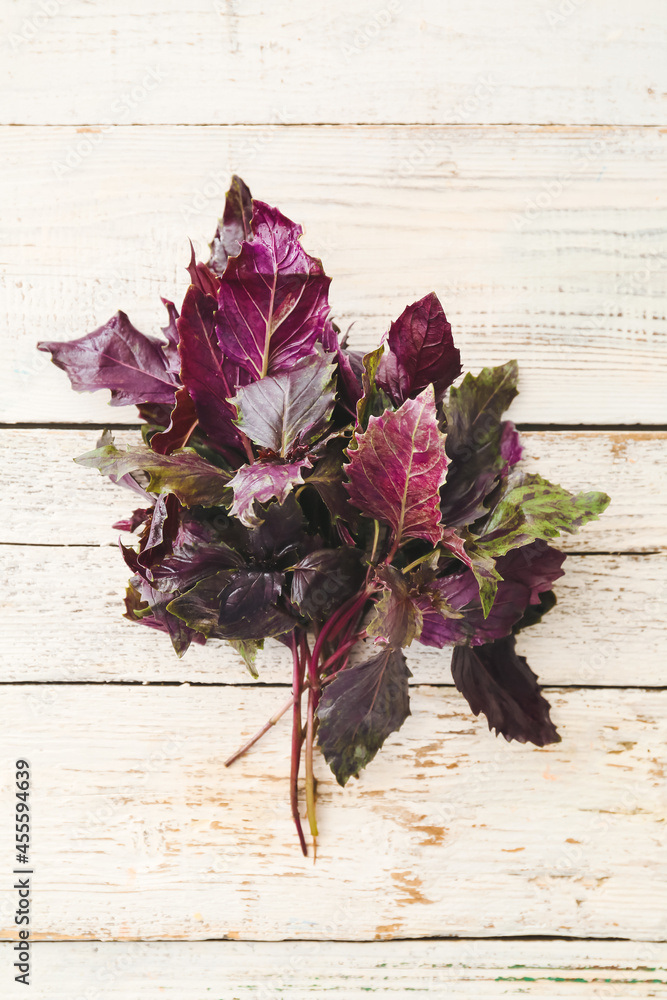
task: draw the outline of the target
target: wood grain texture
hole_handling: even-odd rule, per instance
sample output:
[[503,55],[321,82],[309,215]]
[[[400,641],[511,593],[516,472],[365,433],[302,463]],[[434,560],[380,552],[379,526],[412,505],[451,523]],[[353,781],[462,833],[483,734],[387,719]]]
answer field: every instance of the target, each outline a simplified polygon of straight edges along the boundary
[[196,0],[186,8],[175,0],[105,0],[91,5],[61,0],[40,5],[21,0],[3,7],[2,121],[25,123],[137,122],[141,123],[388,122],[533,122],[661,124],[664,119],[666,27],[660,0],[620,0],[614,4],[515,0],[509,8],[489,0],[453,0],[444,6],[436,0],[377,0],[371,3],[342,0],[332,7],[300,0],[279,7],[260,1]]
[[[633,431],[560,432],[523,432],[525,468],[572,491],[603,490],[613,498],[609,508],[599,520],[588,524],[577,534],[560,538],[557,546],[571,552],[651,552],[667,547],[667,432]],[[116,486],[95,471],[78,466],[72,459],[94,448],[100,432],[91,429],[69,430],[0,428],[0,462],[4,471],[4,488],[0,496],[0,543],[43,545],[116,545],[119,534],[110,526],[140,504],[131,492]],[[140,444],[139,431],[116,431],[115,438],[119,444]]]
[[[421,687],[412,691],[412,714],[358,781],[341,790],[319,756],[316,760],[321,834],[317,860],[300,856],[287,803],[289,732],[276,728],[245,760],[226,770],[221,761],[272,711],[275,692],[237,688],[61,686],[28,685],[5,687],[0,706],[0,753],[7,763],[22,754],[32,763],[33,864],[38,882],[35,938],[157,939],[354,940],[456,936],[555,935],[665,941],[667,924],[664,842],[667,691],[548,690],[563,743],[542,750],[494,739],[451,690]],[[4,768],[0,836],[11,842],[10,767]],[[2,937],[13,936],[14,891],[2,889]]]
[[[227,643],[215,642],[191,647],[183,659],[177,659],[166,636],[121,618],[128,571],[115,548],[60,547],[38,548],[0,545],[0,581],[5,655],[0,662],[0,683],[34,681],[190,682],[216,684],[248,684],[251,680],[241,659]],[[519,635],[519,649],[545,684],[664,686],[667,682],[665,663],[664,594],[667,590],[667,554],[639,556],[573,556],[566,562],[566,576],[556,583],[557,606],[541,623]],[[431,649],[416,643],[406,652],[414,683],[451,684],[451,649]],[[257,662],[261,683],[291,684],[291,654],[279,642],[269,639]],[[284,693],[276,692],[276,708],[286,698]],[[360,660],[370,653],[361,647],[356,655]]]
[[[403,941],[363,943],[278,942],[220,942],[38,943],[34,946],[35,972],[31,1000],[72,1000],[72,982],[83,998],[91,991],[96,1000],[123,1000],[135,996],[145,1000],[226,1000],[250,995],[265,1000],[303,1000],[311,996],[330,995],[347,1000],[364,1000],[375,993],[442,1000],[452,996],[474,997],[479,1000],[511,996],[593,999],[667,997],[667,946],[658,942],[603,942],[461,940],[457,941]],[[24,996],[17,985],[11,999]]]
[[[38,339],[67,340],[93,329],[122,307],[140,328],[154,332],[165,321],[159,295],[181,300],[186,288],[187,236],[205,254],[232,170],[244,176],[255,194],[305,225],[305,247],[322,258],[332,280],[332,311],[344,329],[352,322],[351,343],[358,348],[375,346],[387,326],[408,304],[433,288],[443,300],[467,371],[518,357],[523,378],[515,419],[531,423],[665,424],[667,373],[667,228],[664,184],[667,131],[659,128],[467,127],[153,127],[7,128],[0,130],[6,164],[0,182],[5,250],[1,309],[8,331],[0,421],[13,422],[135,420],[133,408],[107,408],[104,393],[75,395],[64,374],[34,349]],[[571,19],[590,16],[582,6]]]
[[[134,507],[133,497],[98,474],[74,464],[71,457],[95,446],[96,431],[14,429],[0,431],[0,461],[5,469],[6,490],[0,501],[1,542],[0,564],[8,655],[0,667],[0,680],[67,681],[193,681],[211,683],[246,683],[248,678],[239,658],[224,643],[192,648],[184,660],[177,660],[164,636],[126,622],[120,613],[128,573],[115,545],[117,534],[110,525]],[[666,572],[665,555],[649,554],[667,547],[665,432],[556,432],[524,434],[527,467],[573,489],[606,488],[614,499],[608,513],[576,535],[558,541],[564,549],[589,555],[568,560],[566,576],[557,585],[559,604],[542,625],[522,635],[520,647],[544,682],[554,684],[665,684],[662,598]],[[416,682],[450,683],[449,652],[415,647],[409,658]],[[259,661],[262,682],[286,683],[290,675],[288,657],[279,643],[269,642]],[[137,431],[117,433],[119,443],[136,443]],[[646,556],[596,556],[596,552],[634,553],[645,550]],[[37,615],[41,627],[32,627]]]
[[[664,827],[667,690],[639,690],[664,684],[664,604],[667,538],[665,433],[525,434],[529,466],[570,488],[605,488],[614,498],[606,517],[563,545],[571,554],[554,613],[519,640],[521,650],[548,685],[595,685],[597,689],[546,690],[564,742],[544,750],[496,741],[451,687],[447,651],[411,651],[413,714],[359,780],[343,791],[318,756],[321,837],[317,865],[299,856],[287,802],[289,727],[281,725],[230,771],[220,763],[279,705],[287,691],[253,686],[238,659],[223,648],[196,648],[179,662],[164,637],[122,621],[119,606],[125,574],[110,525],[132,505],[129,496],[70,460],[94,445],[95,431],[51,431],[0,431],[0,600],[4,627],[0,687],[0,841],[12,843],[11,763],[20,753],[32,760],[35,882],[32,996],[42,1000],[261,998],[331,996],[357,1000],[375,991],[397,996],[667,997],[667,889]],[[232,172],[307,228],[304,243],[333,277],[332,310],[356,347],[372,347],[405,305],[433,288],[443,300],[468,370],[518,357],[523,386],[513,419],[531,424],[667,423],[667,249],[664,182],[667,147],[667,23],[660,0],[514,0],[509,6],[481,0],[264,4],[258,0],[160,0],[14,0],[0,9],[0,242],[0,316],[4,324],[1,423],[135,422],[133,409],[108,409],[101,394],[76,396],[34,343],[80,336],[123,307],[140,328],[155,332],[164,320],[158,296],[183,298],[189,236],[204,255]],[[290,671],[283,649],[270,642],[261,662],[262,681],[284,686]],[[15,940],[15,892],[6,880],[0,894],[0,937]],[[85,685],[84,681],[184,681],[180,686]],[[527,935],[579,936],[585,941],[520,940]]]

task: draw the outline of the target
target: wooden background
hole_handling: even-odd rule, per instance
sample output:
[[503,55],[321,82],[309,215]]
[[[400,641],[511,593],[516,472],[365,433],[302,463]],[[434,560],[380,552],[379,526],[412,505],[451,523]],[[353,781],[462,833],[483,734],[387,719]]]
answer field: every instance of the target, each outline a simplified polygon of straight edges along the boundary
[[[667,997],[667,689],[665,685],[667,292],[667,17],[662,0],[397,0],[265,3],[260,0],[5,0],[0,10],[0,89],[3,369],[0,411],[3,656],[0,662],[0,854],[5,860],[0,916],[2,940],[15,941],[11,799],[14,759],[27,756],[34,772],[34,1000],[303,998],[327,994],[355,1000],[376,992],[400,996]],[[127,496],[70,459],[93,446],[100,426],[119,426],[123,441],[137,437],[133,410],[107,408],[103,395],[76,395],[34,342],[82,335],[121,307],[147,332],[164,323],[159,295],[181,299],[186,287],[187,236],[205,253],[232,170],[241,173],[255,194],[306,225],[305,248],[325,258],[335,314],[358,347],[372,346],[403,306],[433,288],[442,298],[468,370],[518,357],[523,388],[512,414],[524,429],[529,466],[571,488],[602,488],[613,497],[608,514],[563,545],[571,553],[556,610],[520,644],[544,683],[563,742],[543,750],[497,741],[452,687],[446,651],[411,654],[413,714],[359,781],[342,791],[318,758],[320,841],[317,865],[298,854],[288,807],[289,732],[279,727],[230,771],[221,761],[285,699],[291,673],[280,646],[268,643],[258,685],[223,647],[194,648],[179,662],[162,637],[120,618],[125,573],[110,524],[132,506]],[[2,996],[24,996],[13,980],[11,944],[3,945]]]

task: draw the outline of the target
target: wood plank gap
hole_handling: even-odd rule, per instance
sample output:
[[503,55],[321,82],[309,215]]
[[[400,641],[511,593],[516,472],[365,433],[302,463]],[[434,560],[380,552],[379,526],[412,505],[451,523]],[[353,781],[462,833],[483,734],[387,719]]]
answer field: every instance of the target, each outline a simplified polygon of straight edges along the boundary
[[92,121],[80,122],[42,122],[0,121],[0,127],[5,128],[112,128],[152,128],[231,129],[247,128],[259,130],[269,128],[273,131],[309,128],[332,128],[343,129],[366,128],[378,130],[393,128],[416,128],[438,130],[445,128],[462,131],[480,128],[491,129],[522,128],[560,130],[565,129],[578,130],[604,130],[624,128],[662,130],[664,124],[623,121],[586,123],[573,123],[569,121],[535,122],[516,120],[500,122],[469,121],[464,123],[451,121],[430,122],[408,121],[381,122],[365,121],[348,122],[342,121],[318,122],[250,122],[214,123],[178,121],[134,122],[130,121],[106,122]]
[[517,423],[516,427],[521,432],[576,432],[580,431],[603,432],[651,432],[655,433],[667,431],[667,424],[566,424],[562,423],[558,424]]
[[[634,432],[657,433],[667,432],[667,423],[663,424],[608,424],[558,423],[517,423],[516,427],[521,432],[577,432],[581,431],[600,432]],[[144,423],[83,422],[25,422],[0,422],[0,430],[96,430],[131,431],[139,429]]]
[[[663,553],[665,549],[659,548],[648,550],[644,549],[635,551],[618,549],[614,550],[604,550],[585,551],[567,550],[566,556],[586,557],[590,556],[595,557],[616,557],[620,555],[629,556],[643,556],[659,555]],[[552,544],[560,539],[551,539]],[[554,547],[558,548],[558,543]]]
[[40,548],[76,548],[91,549],[106,548],[116,548],[117,546],[113,543],[100,544],[88,543],[40,543],[22,542],[0,541],[0,545],[4,546]]
[[[592,942],[627,942],[643,945],[653,943],[629,937],[617,936],[596,936],[584,937],[573,935],[528,935],[440,935],[413,937],[393,937],[384,941],[371,936],[367,939],[337,937],[330,943],[362,945],[367,944],[380,945],[401,942],[418,944],[430,942],[499,942],[520,944],[532,941],[539,942],[570,942],[574,944]],[[198,944],[228,944],[232,946],[239,943],[239,939],[230,937],[207,937],[194,940],[179,938],[129,937],[118,940],[111,940],[104,938],[87,937],[81,938],[36,939],[35,944],[44,944],[69,946],[73,944],[84,945],[96,944],[113,945],[121,947],[134,942],[151,944],[187,945]],[[330,942],[311,939],[287,937],[276,939],[248,938],[244,937],[240,943],[247,944],[257,943],[261,945],[294,944],[310,945]],[[0,942],[16,942],[16,938],[0,935]],[[654,971],[648,967],[643,971]]]
[[30,422],[0,423],[0,430],[67,430],[80,431],[97,430],[130,431],[138,430],[143,424],[139,421],[136,423],[117,423],[109,422],[102,423],[90,422]]
[[[9,546],[19,548],[36,548],[57,549],[68,548],[96,549],[107,548],[116,549],[117,545],[113,543],[100,544],[90,543],[40,543],[4,541],[0,541],[0,546]],[[638,556],[642,557],[663,554],[664,549],[659,548],[648,550],[626,550],[622,549],[593,551],[567,551],[566,555],[576,557],[606,557],[629,556]]]
[[[291,683],[258,681],[249,683],[245,682],[238,683],[217,681],[175,680],[170,681],[138,680],[104,680],[96,681],[86,680],[82,681],[62,680],[20,680],[6,681],[0,680],[0,687],[14,688],[22,686],[94,687],[131,687],[154,688],[170,687],[179,688],[185,687],[198,688],[231,688],[236,690],[251,689],[272,689],[288,691],[291,687]],[[550,683],[539,686],[542,691],[588,691],[592,690],[609,691],[646,691],[654,692],[667,691],[667,685],[634,684],[605,684]],[[456,689],[454,683],[427,681],[410,684],[410,689],[414,691],[422,687],[432,689]]]

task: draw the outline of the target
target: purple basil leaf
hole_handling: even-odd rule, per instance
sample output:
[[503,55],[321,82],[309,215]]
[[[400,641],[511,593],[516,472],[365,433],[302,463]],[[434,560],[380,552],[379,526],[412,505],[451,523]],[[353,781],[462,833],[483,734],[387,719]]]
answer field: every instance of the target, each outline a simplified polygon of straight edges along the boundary
[[[127,473],[123,475],[114,475],[113,471],[107,473],[109,479],[113,483],[127,488],[140,495],[144,501],[149,502],[154,506],[155,498],[148,493],[146,488],[149,482],[149,476],[141,471],[137,470],[133,473]],[[112,434],[108,429],[103,431],[96,443],[96,450],[102,449],[108,445],[114,446],[114,439]],[[152,507],[150,512],[152,515]]]
[[329,316],[325,322],[320,336],[319,341],[325,353],[336,353],[341,345],[339,337],[340,331],[338,327]]
[[358,399],[356,412],[357,422],[357,427],[366,430],[371,416],[380,416],[386,411],[392,409],[392,402],[388,395],[383,390],[379,388],[376,382],[376,375],[385,350],[384,345],[380,345],[378,348],[362,356],[362,367],[361,371],[362,393]]
[[318,743],[339,784],[344,786],[351,776],[356,776],[372,760],[388,736],[399,729],[410,714],[408,680],[411,675],[402,652],[387,647],[366,662],[342,670],[323,689],[317,712],[319,720]]
[[154,587],[162,592],[169,593],[188,590],[199,580],[223,570],[242,568],[245,562],[243,555],[235,550],[212,531],[207,531],[206,526],[192,519],[183,520],[183,515],[178,533],[173,540],[172,551],[158,562],[153,562],[148,571],[148,576]]
[[259,527],[248,529],[235,517],[230,517],[222,508],[200,509],[196,512],[197,518],[208,517],[215,527],[214,534],[203,538],[204,542],[218,540],[242,555],[250,564],[266,568],[286,570],[310,551],[321,546],[321,541],[307,533],[308,525],[300,504],[296,501],[294,494],[290,494],[284,503],[272,502],[265,505],[256,504],[256,512],[261,521]]
[[555,593],[552,591],[546,591],[539,595],[537,603],[529,604],[520,620],[513,626],[512,633],[515,635],[525,629],[533,626],[539,623],[545,615],[555,607],[557,600]]
[[347,451],[351,462],[345,467],[349,480],[348,489],[352,502],[364,515],[391,524],[397,542],[406,537],[421,538],[436,545],[441,537],[439,499],[439,490],[445,478],[446,459],[443,436],[437,426],[433,387],[428,387],[415,399],[409,399],[395,412],[387,411],[381,417],[370,417],[367,432],[357,435],[358,448]]
[[169,598],[154,590],[149,583],[137,576],[130,581],[125,602],[126,610],[124,617],[167,633],[178,656],[182,657],[192,642],[204,644],[206,639],[178,618],[170,613],[167,608]]
[[306,535],[307,523],[302,510],[294,495],[290,494],[284,503],[272,503],[260,509],[261,525],[248,533],[248,551],[253,558],[261,562],[270,562],[283,564],[282,559],[292,564],[311,547],[305,547],[304,542],[310,537]]
[[111,390],[111,406],[146,403],[172,404],[178,384],[177,376],[170,370],[163,343],[156,338],[143,334],[133,326],[125,313],[119,311],[107,323],[83,337],[69,342],[40,342],[37,346],[40,351],[51,352],[53,363],[67,373],[75,391],[94,391],[105,388]]
[[339,339],[339,328],[329,319],[326,324],[320,341],[326,353],[335,353],[338,366],[338,380],[339,400],[343,407],[355,418],[358,402],[364,391],[362,384],[363,364],[364,353],[347,349],[346,344],[347,335],[341,343]]
[[190,242],[191,250],[191,258],[187,270],[190,276],[191,285],[197,288],[201,293],[216,298],[220,283],[218,276],[206,265],[200,262],[197,262],[193,245]]
[[413,597],[414,602],[421,613],[421,630],[418,640],[422,645],[438,648],[456,644],[464,639],[467,633],[459,619],[442,614],[440,598],[437,591],[430,592],[426,591]]
[[153,451],[162,454],[169,454],[186,446],[198,423],[198,417],[194,403],[186,387],[183,387],[176,391],[174,407],[171,413],[170,422],[165,431],[153,434],[150,439],[150,446]]
[[261,513],[256,513],[255,502],[263,505],[274,498],[283,504],[295,486],[304,485],[303,470],[311,467],[310,461],[305,458],[298,461],[287,463],[267,461],[258,461],[251,465],[245,465],[238,469],[234,477],[228,484],[232,491],[234,498],[230,513],[238,518],[248,528],[258,527],[262,521]]
[[201,427],[212,443],[236,465],[245,455],[239,433],[233,422],[236,417],[236,410],[228,400],[236,394],[239,386],[246,384],[249,379],[247,373],[239,371],[238,366],[221,354],[214,328],[216,301],[192,285],[186,294],[178,324],[180,347],[182,380],[194,402]]
[[530,589],[529,604],[538,604],[541,592],[550,591],[555,581],[564,576],[563,564],[567,555],[548,545],[544,540],[537,540],[531,544],[515,549],[497,560],[497,568],[504,580],[525,584]]
[[219,572],[198,582],[194,587],[172,600],[168,605],[169,612],[206,637],[243,641],[256,640],[279,635],[293,629],[297,621],[274,603],[281,598],[282,574],[247,570]]
[[487,512],[484,501],[508,465],[513,464],[521,458],[521,447],[513,424],[500,419],[517,394],[518,366],[515,360],[503,366],[483,369],[476,377],[468,373],[458,388],[452,388],[445,408],[446,420],[446,449],[450,462],[445,483],[441,492],[443,523],[452,528],[472,523]]
[[351,351],[338,346],[336,352],[338,367],[338,381],[340,402],[352,417],[356,417],[359,399],[363,396],[362,375],[362,365],[363,353],[356,351]]
[[238,255],[242,242],[252,238],[251,223],[253,208],[251,193],[240,177],[233,175],[231,185],[226,195],[225,206],[222,218],[219,222],[214,238],[210,245],[211,254],[207,266],[219,276],[224,273],[229,257]]
[[306,478],[306,484],[314,487],[326,505],[334,521],[339,519],[354,526],[358,520],[358,515],[350,500],[348,492],[345,486],[343,468],[347,439],[341,437],[333,439],[327,442],[323,455],[316,463],[313,470]]
[[[496,565],[502,579],[498,584],[496,598],[488,615],[485,619],[477,583],[470,569],[426,582],[415,599],[423,613],[423,626],[419,641],[425,645],[440,647],[461,642],[477,645],[498,639],[538,621],[555,604],[555,598],[542,599],[541,594],[550,593],[554,582],[563,575],[562,565],[566,556],[541,541],[537,541],[498,559]],[[462,615],[457,619],[442,616],[438,610],[439,601]],[[528,611],[531,606],[537,608],[533,614]]]
[[466,699],[475,715],[481,712],[486,716],[490,730],[494,729],[509,741],[530,742],[540,747],[559,742],[560,738],[549,716],[550,705],[540,692],[536,676],[529,667],[525,658],[517,655],[513,635],[475,648],[455,647],[452,660],[452,673],[456,686]]
[[125,450],[118,449],[113,443],[108,443],[74,460],[84,467],[95,468],[115,481],[138,471],[146,472],[150,475],[149,491],[155,493],[172,492],[184,506],[190,507],[195,505],[210,506],[224,505],[231,497],[229,486],[230,475],[194,453],[184,451],[169,455],[158,454],[145,447],[129,447]]
[[145,403],[136,405],[140,417],[145,423],[141,428],[141,432],[145,442],[148,443],[146,436],[148,432],[153,432],[157,430],[165,430],[170,421],[170,415],[173,408],[173,401],[170,405]]
[[[494,489],[506,463],[495,443],[489,443],[470,453],[469,460],[459,461],[452,459],[449,465],[447,479],[441,491],[442,501],[441,507],[443,523],[453,528],[467,526],[489,512],[484,503],[485,499]],[[447,453],[450,458],[452,450],[447,447]]]
[[422,630],[423,620],[421,609],[409,593],[407,580],[403,574],[391,566],[385,565],[377,568],[375,574],[376,580],[384,587],[384,591],[376,602],[373,617],[367,627],[367,635],[375,637],[375,642],[383,642],[395,648],[408,647],[414,639],[418,639]]
[[330,616],[332,612],[357,592],[363,583],[366,571],[361,562],[362,553],[359,549],[348,546],[341,546],[334,549],[321,549],[311,552],[295,566],[292,581],[291,599],[305,617],[321,622]]
[[508,635],[514,626],[522,617],[527,606],[529,594],[528,590],[524,585],[511,581],[500,581],[491,610],[486,614],[478,598],[463,609],[461,637],[458,641],[477,646]]
[[441,538],[441,546],[451,552],[466,565],[471,569],[478,584],[481,604],[486,617],[489,613],[496,596],[498,583],[501,579],[501,575],[496,567],[496,561],[493,555],[482,550],[476,545],[474,537],[466,530],[464,539],[454,528],[443,528]]
[[166,341],[163,350],[166,357],[169,370],[180,380],[180,357],[178,351],[178,336],[177,321],[179,315],[174,303],[164,298],[160,298],[166,308],[168,313],[168,322],[167,326],[161,328]]
[[512,421],[506,420],[501,424],[500,455],[510,468],[518,463],[523,457],[523,448],[520,442],[520,438],[519,433]]
[[407,399],[419,395],[428,385],[433,384],[436,402],[440,402],[448,388],[461,373],[460,353],[454,346],[451,331],[441,304],[435,293],[431,293],[406,308],[399,318],[391,324],[387,337],[389,351],[383,355],[378,368],[376,378],[377,385],[386,392],[395,406],[399,406]]
[[167,606],[170,613],[207,638],[219,638],[216,633],[220,609],[219,595],[235,573],[235,569],[224,569],[201,579],[192,587],[174,598],[171,595]]
[[237,426],[256,444],[286,459],[296,444],[308,445],[319,438],[327,430],[335,402],[334,375],[335,366],[331,361],[332,355],[313,354],[300,359],[287,371],[263,378],[241,389],[232,400],[238,411]]
[[290,631],[296,623],[294,618],[277,606],[280,599],[284,579],[282,573],[242,570],[235,573],[219,596],[220,611],[216,633],[224,638],[242,640],[261,639]]
[[150,584],[150,582],[147,578],[146,570],[138,563],[138,554],[136,550],[130,546],[126,546],[119,540],[119,547],[125,563],[132,573],[146,582]]
[[508,635],[522,616],[529,600],[529,590],[526,586],[513,582],[500,582],[493,606],[488,615],[484,616],[478,584],[470,570],[436,579],[420,588],[414,599],[422,613],[422,630],[418,641],[424,645],[441,648],[447,645],[465,643],[475,645]]
[[513,627],[514,634],[539,622],[556,604],[556,597],[551,588],[556,580],[564,575],[563,565],[566,555],[551,547],[541,539],[531,544],[514,550],[497,560],[497,568],[505,580],[524,584],[529,589],[529,602],[522,617]]
[[212,545],[192,550],[185,548],[175,549],[173,553],[163,559],[160,563],[149,570],[150,580],[155,588],[164,594],[174,594],[178,591],[184,592],[192,587],[199,581],[220,571],[239,567],[243,562],[233,550],[221,545]]
[[[159,495],[153,508],[151,519],[147,524],[147,531],[142,537],[140,543],[140,551],[137,562],[140,567],[148,570],[153,564],[158,562],[173,550],[173,543],[179,530],[180,520],[179,512],[180,506],[175,496],[171,493]],[[148,576],[140,570],[142,576]]]
[[117,521],[112,526],[113,529],[127,532],[133,532],[150,517],[152,516],[153,508],[140,508],[133,511],[132,515],[128,518]]
[[324,273],[320,261],[307,255],[299,241],[303,229],[263,202],[255,201],[252,223],[254,241],[244,243],[238,256],[230,258],[221,282],[218,298],[217,334],[222,353],[249,373],[249,381],[289,369],[300,358],[313,352],[316,343],[321,340],[329,312],[327,294],[330,280]]

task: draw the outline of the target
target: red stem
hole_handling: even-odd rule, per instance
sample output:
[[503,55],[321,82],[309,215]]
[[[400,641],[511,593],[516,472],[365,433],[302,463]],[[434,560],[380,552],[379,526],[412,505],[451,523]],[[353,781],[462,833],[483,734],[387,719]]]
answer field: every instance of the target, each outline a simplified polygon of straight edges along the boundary
[[303,855],[307,856],[307,848],[298,808],[298,777],[302,743],[301,704],[301,697],[304,675],[305,663],[299,653],[299,647],[295,631],[292,637],[293,669],[293,694],[294,698],[293,715],[292,744],[290,786],[290,796],[292,815],[297,831]]
[[305,756],[305,782],[307,813],[311,833],[313,837],[314,852],[316,849],[316,838],[318,834],[316,819],[315,784],[313,761],[314,738],[317,725],[315,717],[315,711],[319,698],[319,679],[314,661],[311,656],[306,632],[301,637],[301,659],[308,672],[308,693]]
[[391,563],[397,552],[399,547],[399,540],[398,535],[394,540],[393,544],[385,560],[386,564],[391,564]]
[[312,660],[311,677],[313,672],[318,673],[317,668],[319,657],[325,642],[340,631],[363,607],[372,591],[368,588],[359,594],[355,595],[341,606],[324,625],[316,641],[312,654]]
[[336,652],[331,655],[321,666],[321,674],[334,662],[346,652],[354,646],[358,640],[362,637],[363,633],[356,634],[346,641],[337,648]]
[[[232,764],[254,746],[265,733],[276,724],[295,702],[295,696],[293,692],[292,695],[287,703],[274,713],[271,717],[252,738],[239,749],[224,762],[224,766],[228,768]],[[302,687],[304,688],[309,686],[307,679]]]
[[254,464],[255,459],[253,453],[251,444],[249,439],[243,432],[239,431],[239,435],[243,445],[245,451],[248,458],[249,464]]

